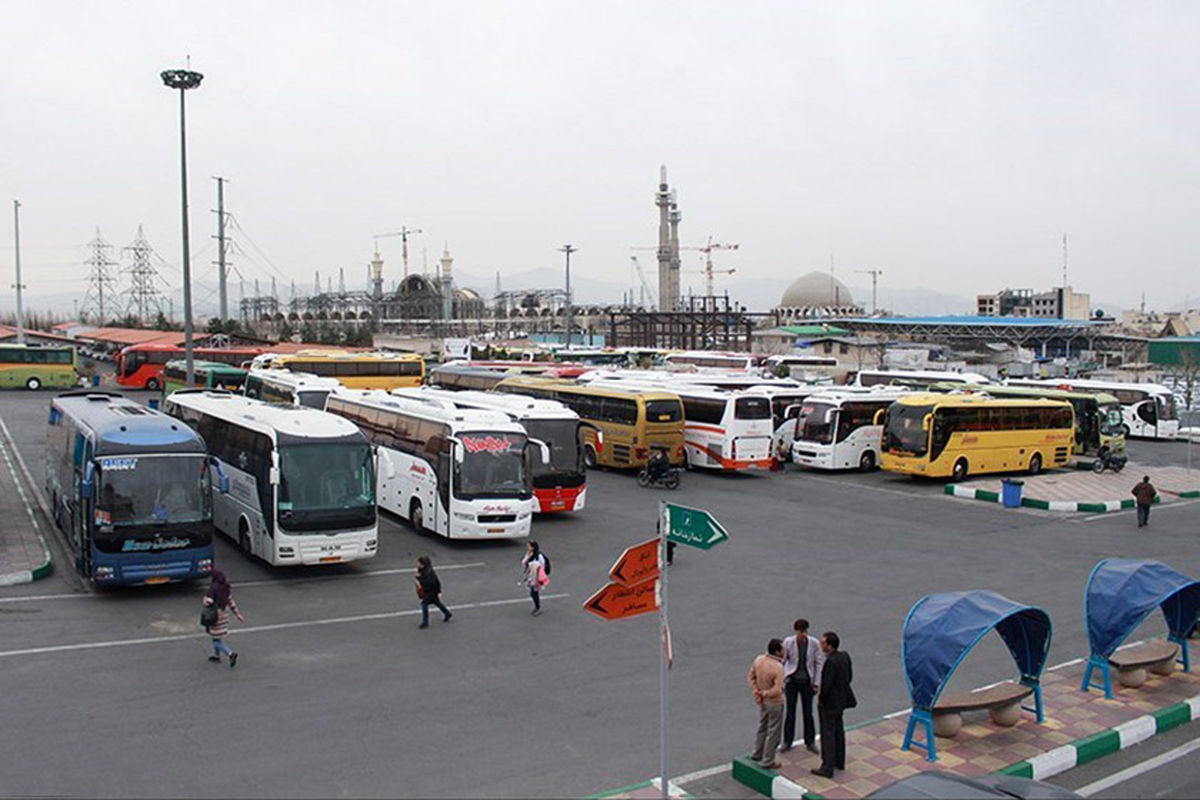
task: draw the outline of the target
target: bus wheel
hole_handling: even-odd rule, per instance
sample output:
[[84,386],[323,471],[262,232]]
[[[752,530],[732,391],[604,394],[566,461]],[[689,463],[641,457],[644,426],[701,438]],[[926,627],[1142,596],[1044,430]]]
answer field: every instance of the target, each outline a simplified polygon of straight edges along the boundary
[[147,380],[145,385],[145,389],[149,391],[157,391],[159,388],[159,381],[155,378],[151,378]]
[[1130,438],[1130,430],[1128,425],[1122,424],[1122,433],[1125,438]]
[[419,501],[414,500],[410,508],[410,521],[414,531],[420,534],[425,534],[425,529],[423,519],[423,512],[422,507]]
[[963,480],[967,477],[969,470],[969,466],[967,460],[964,458],[959,458],[954,465],[952,475],[952,481],[959,482]]
[[584,463],[587,469],[596,470],[598,466],[597,456],[595,450],[589,445],[585,445],[584,452]]
[[1034,453],[1029,464],[1029,474],[1034,475],[1038,475],[1042,470],[1042,458],[1040,453]]
[[35,391],[41,388],[42,385],[40,380],[36,377],[30,377],[26,382],[26,386],[29,390],[33,390]]
[[860,458],[859,469],[864,472],[871,471],[875,468],[875,456],[873,452],[868,450],[864,452]]

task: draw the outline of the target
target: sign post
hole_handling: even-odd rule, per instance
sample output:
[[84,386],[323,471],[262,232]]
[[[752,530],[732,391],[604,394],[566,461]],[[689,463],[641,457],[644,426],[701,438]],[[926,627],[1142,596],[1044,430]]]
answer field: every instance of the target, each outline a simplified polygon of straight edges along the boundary
[[660,602],[660,623],[661,627],[660,660],[660,768],[661,800],[669,800],[668,741],[668,670],[667,647],[669,639],[667,545],[670,528],[669,505],[660,500],[659,514],[658,561],[660,577],[659,583],[661,595]]

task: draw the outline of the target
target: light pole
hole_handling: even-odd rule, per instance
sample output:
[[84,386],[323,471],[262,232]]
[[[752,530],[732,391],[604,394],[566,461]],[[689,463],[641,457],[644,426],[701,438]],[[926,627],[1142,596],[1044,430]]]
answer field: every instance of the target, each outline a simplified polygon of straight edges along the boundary
[[169,88],[179,90],[180,104],[181,179],[182,215],[183,300],[184,310],[186,377],[189,386],[194,381],[193,329],[191,294],[187,181],[185,95],[188,89],[198,88],[204,76],[197,72],[185,69],[164,71],[160,74],[164,84]]
[[565,284],[566,296],[564,310],[565,338],[565,348],[569,350],[571,346],[572,332],[572,308],[570,282],[570,257],[572,253],[577,251],[577,248],[568,243],[558,249],[565,254]]
[[16,279],[15,290],[17,338],[17,343],[22,345],[26,343],[23,314],[22,295],[22,288],[19,231],[19,212],[20,204],[19,200],[14,200],[14,235],[15,257],[15,275]]

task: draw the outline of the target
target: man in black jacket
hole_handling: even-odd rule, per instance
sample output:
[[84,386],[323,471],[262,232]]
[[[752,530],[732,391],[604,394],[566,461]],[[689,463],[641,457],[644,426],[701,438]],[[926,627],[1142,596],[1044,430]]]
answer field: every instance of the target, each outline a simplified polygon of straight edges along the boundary
[[813,774],[832,779],[835,768],[845,770],[845,733],[843,716],[845,709],[855,707],[857,702],[851,688],[852,676],[852,665],[849,655],[839,651],[840,639],[835,632],[829,631],[821,637],[821,648],[826,657],[821,673],[818,710],[820,733],[822,763],[820,768],[810,770]]

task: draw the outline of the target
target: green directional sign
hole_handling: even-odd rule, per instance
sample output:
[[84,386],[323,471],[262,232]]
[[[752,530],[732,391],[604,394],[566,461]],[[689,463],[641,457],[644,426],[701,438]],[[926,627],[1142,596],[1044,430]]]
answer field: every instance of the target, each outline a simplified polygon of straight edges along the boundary
[[669,523],[667,534],[668,541],[706,550],[729,538],[727,531],[710,513],[705,510],[667,504]]

